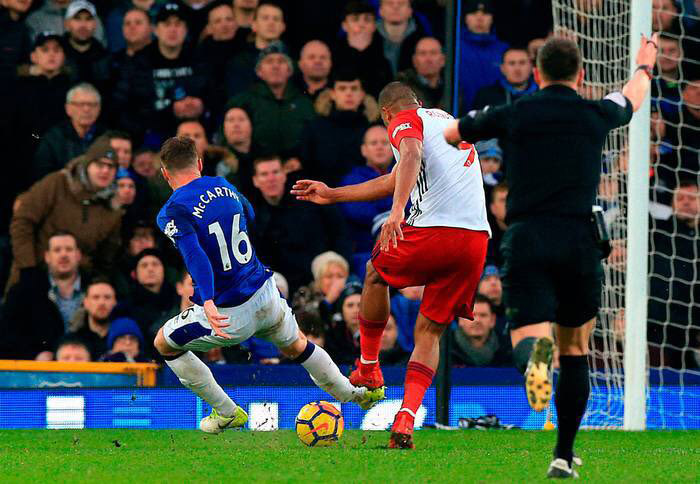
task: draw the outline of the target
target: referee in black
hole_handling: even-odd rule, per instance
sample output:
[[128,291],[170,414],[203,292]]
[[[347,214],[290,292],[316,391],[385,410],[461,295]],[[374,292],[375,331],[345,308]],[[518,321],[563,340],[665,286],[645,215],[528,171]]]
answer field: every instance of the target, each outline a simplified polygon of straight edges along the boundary
[[509,145],[512,156],[507,160],[506,179],[508,184],[507,215],[508,228],[502,239],[504,303],[511,334],[515,364],[525,375],[527,398],[534,410],[540,411],[548,406],[552,388],[550,379],[553,348],[551,326],[554,322],[560,367],[555,400],[558,417],[558,436],[553,459],[548,470],[548,477],[575,477],[573,445],[589,396],[588,342],[600,306],[602,283],[601,250],[596,240],[592,211],[600,178],[602,151],[608,131],[628,123],[647,95],[657,52],[658,37],[655,33],[649,41],[644,36],[637,57],[638,69],[620,92],[612,92],[600,101],[585,100],[576,93],[584,78],[580,51],[572,40],[552,37],[539,51],[534,76],[541,90],[508,105],[473,113],[453,122],[444,132],[449,143],[497,138]]

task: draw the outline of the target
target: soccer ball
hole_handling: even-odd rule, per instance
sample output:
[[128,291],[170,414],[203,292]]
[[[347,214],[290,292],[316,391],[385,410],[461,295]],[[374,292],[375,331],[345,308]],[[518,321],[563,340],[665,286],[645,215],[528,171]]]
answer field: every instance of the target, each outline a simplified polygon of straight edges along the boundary
[[344,420],[342,415],[338,409],[333,405],[325,401],[318,401],[309,403],[302,407],[297,416],[296,421],[296,432],[298,437],[301,442],[308,446],[330,446],[341,438],[344,428]]

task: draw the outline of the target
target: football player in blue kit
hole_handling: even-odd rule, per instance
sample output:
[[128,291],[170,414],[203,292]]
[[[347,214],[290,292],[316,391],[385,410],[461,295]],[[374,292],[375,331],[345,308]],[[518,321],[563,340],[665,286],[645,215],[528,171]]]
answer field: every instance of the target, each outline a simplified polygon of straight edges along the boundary
[[214,379],[210,369],[191,351],[207,351],[213,348],[239,344],[253,336],[270,341],[288,358],[302,365],[309,373],[314,383],[341,402],[355,402],[365,410],[384,397],[384,388],[373,390],[353,386],[341,372],[323,348],[312,343],[300,332],[291,310],[276,288],[271,271],[258,260],[246,230],[254,217],[251,205],[225,178],[201,176],[202,162],[198,157],[194,142],[185,137],[173,137],[164,143],[160,153],[162,174],[174,192],[159,212],[156,223],[178,248],[195,285],[193,300],[194,305],[166,322],[155,338],[155,346],[182,383],[212,406],[212,413],[200,421],[200,430],[211,433],[218,433],[228,428],[244,426],[248,418],[247,413],[231,399]]

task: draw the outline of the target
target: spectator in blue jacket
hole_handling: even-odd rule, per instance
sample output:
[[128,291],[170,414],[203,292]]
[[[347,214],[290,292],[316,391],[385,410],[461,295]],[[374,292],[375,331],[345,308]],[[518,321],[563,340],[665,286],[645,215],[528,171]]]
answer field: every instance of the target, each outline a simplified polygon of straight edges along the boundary
[[[372,228],[375,216],[391,209],[392,197],[387,197],[379,200],[368,202],[355,202],[343,203],[339,205],[340,209],[348,223],[351,239],[353,243],[353,257],[351,263],[353,274],[363,268],[370,256],[374,241],[372,234]],[[393,156],[390,146],[386,130],[383,126],[375,125],[366,130],[361,147],[361,152],[366,161],[366,165],[354,167],[341,181],[340,186],[359,184],[387,173],[393,160]]]
[[493,17],[493,9],[491,0],[467,0],[464,7],[466,28],[462,30],[459,78],[463,107],[463,112],[470,110],[477,92],[481,88],[496,83],[501,77],[500,66],[503,54],[509,46],[500,40],[492,31]]
[[394,295],[390,300],[391,312],[395,319],[398,330],[398,344],[406,352],[411,353],[414,348],[414,330],[424,289],[424,285],[400,289],[398,294]]

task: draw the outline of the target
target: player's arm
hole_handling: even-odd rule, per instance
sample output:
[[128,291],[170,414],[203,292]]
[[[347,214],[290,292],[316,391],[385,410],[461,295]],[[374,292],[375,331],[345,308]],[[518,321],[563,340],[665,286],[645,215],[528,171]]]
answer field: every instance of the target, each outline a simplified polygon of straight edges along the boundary
[[404,211],[411,192],[417,181],[423,154],[423,144],[421,140],[409,137],[405,137],[401,139],[399,147],[400,161],[391,173],[395,173],[395,183],[392,207],[389,217],[382,227],[380,237],[380,246],[382,250],[388,250],[390,242],[396,249],[397,237],[403,239],[401,227],[404,217]]
[[651,82],[651,77],[656,60],[658,49],[659,36],[657,32],[649,39],[642,35],[641,44],[636,57],[636,62],[639,67],[634,73],[631,79],[623,87],[622,94],[631,102],[633,111],[637,111],[641,106],[649,90]]
[[223,332],[222,328],[229,326],[225,322],[227,317],[219,313],[214,302],[214,281],[213,270],[209,258],[200,245],[196,233],[191,232],[178,238],[176,244],[182,256],[188,271],[195,282],[200,293],[203,303],[203,307],[209,323],[214,331],[217,335],[226,339],[231,339],[231,336]]
[[464,140],[471,143],[482,140],[502,137],[505,133],[506,128],[508,124],[510,105],[493,108],[488,107],[481,111],[470,111],[465,117],[451,121],[445,129],[444,134],[446,141],[451,144],[455,145]]
[[214,274],[209,258],[200,245],[194,228],[186,216],[185,217],[177,207],[170,206],[166,211],[165,216],[158,216],[158,224],[162,231],[173,241],[183,258],[186,267],[196,285],[203,302],[203,307],[209,323],[216,334],[221,337],[228,339],[231,338],[221,330],[228,325],[224,321],[227,317],[220,314],[214,303]]
[[311,202],[323,205],[342,202],[372,201],[393,195],[395,179],[393,170],[390,174],[383,175],[368,181],[358,184],[334,188],[328,187],[325,183],[311,180],[300,180],[296,182],[292,188],[291,192],[297,199]]

